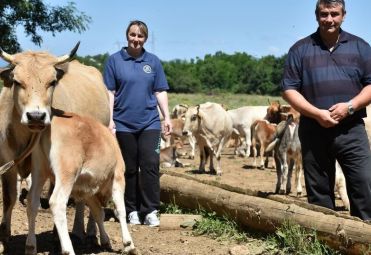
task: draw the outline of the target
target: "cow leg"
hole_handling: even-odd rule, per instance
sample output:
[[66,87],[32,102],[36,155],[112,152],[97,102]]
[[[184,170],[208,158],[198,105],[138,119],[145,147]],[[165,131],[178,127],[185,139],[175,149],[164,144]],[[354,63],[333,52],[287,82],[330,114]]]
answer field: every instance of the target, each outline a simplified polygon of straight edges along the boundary
[[73,235],[79,239],[81,241],[83,240],[85,236],[84,225],[84,212],[85,206],[84,202],[80,201],[76,201],[75,208],[75,216],[73,225],[72,234]]
[[112,250],[112,247],[110,243],[109,237],[105,230],[104,225],[104,209],[102,208],[100,203],[98,199],[94,196],[93,197],[86,199],[86,203],[89,207],[91,213],[98,226],[100,235],[100,241],[101,247],[107,250]]
[[257,167],[257,151],[256,146],[255,139],[253,139],[252,144],[252,150],[253,162],[252,167],[255,168]]
[[281,188],[281,183],[282,177],[281,179],[283,169],[282,168],[283,166],[282,161],[277,153],[274,156],[274,158],[276,166],[276,171],[277,177],[275,193],[278,194]]
[[204,173],[205,171],[205,166],[207,158],[205,150],[205,147],[203,146],[199,146],[200,161],[199,170],[200,173]]
[[3,208],[3,216],[0,227],[0,249],[1,253],[5,249],[10,237],[11,233],[11,219],[12,211],[14,207],[17,198],[16,193],[17,173],[16,168],[13,168],[1,176],[2,184]]
[[246,153],[245,157],[248,158],[250,155],[251,138],[251,132],[250,127],[245,129],[244,128],[245,137],[245,141],[244,141],[246,148]]
[[41,171],[41,167],[33,168],[38,170],[32,172],[32,182],[30,190],[27,196],[27,209],[28,225],[29,229],[26,241],[25,254],[37,254],[37,245],[35,231],[35,222],[39,207],[40,207],[40,198],[42,190],[47,178]]
[[[113,183],[112,194],[112,199],[114,203],[117,214],[117,216],[120,222],[122,238],[123,242],[124,250],[125,253],[131,253],[136,254],[136,250],[131,236],[129,232],[126,220],[126,212],[123,193],[124,195],[124,185],[125,187],[124,178],[122,177],[120,178],[121,173],[119,173],[115,178]],[[120,169],[115,171],[117,172],[118,171],[122,172],[122,170]]]
[[59,179],[60,178],[56,177],[54,189],[49,201],[51,211],[53,212],[54,223],[57,229],[58,234],[61,246],[61,254],[67,254],[71,255],[75,254],[73,248],[68,232],[66,212],[67,205],[68,199],[72,189],[72,185],[67,184],[69,183],[73,183],[73,180],[67,180],[64,185],[61,184]]
[[210,174],[215,174],[217,173],[214,166],[214,154],[212,150],[207,146],[204,148],[205,152],[205,156],[206,155],[205,160],[207,163],[208,159],[210,159],[209,164],[209,168]]
[[264,143],[260,143],[260,153],[259,151],[260,155],[260,169],[264,169],[265,163],[264,165],[264,160],[265,148],[263,144]]
[[297,162],[296,164],[295,171],[295,179],[297,195],[298,197],[301,196],[302,192],[301,178],[302,174],[303,170],[302,172],[301,162]]
[[188,137],[189,143],[191,147],[191,151],[189,157],[190,159],[194,159],[196,146],[196,140],[194,136],[193,135],[189,135]]
[[295,165],[295,163],[293,159],[291,159],[290,158],[289,163],[287,174],[286,192],[286,194],[292,193],[291,192],[291,184],[292,174],[294,167],[297,167],[293,165]]

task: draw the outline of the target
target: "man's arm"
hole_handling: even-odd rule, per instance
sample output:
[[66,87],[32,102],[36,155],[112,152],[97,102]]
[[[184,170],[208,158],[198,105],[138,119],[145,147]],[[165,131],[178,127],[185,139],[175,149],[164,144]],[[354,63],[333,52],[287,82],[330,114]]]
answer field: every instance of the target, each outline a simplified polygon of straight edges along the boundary
[[[353,107],[354,110],[356,111],[365,107],[369,105],[371,101],[371,83],[363,88],[359,94],[352,99],[351,98],[351,103]],[[343,119],[348,116],[348,108],[349,102],[343,102],[334,105],[329,109],[331,113],[331,117],[339,121]]]
[[314,119],[322,126],[328,128],[328,127],[332,127],[339,123],[338,122],[338,121],[333,119],[330,115],[330,111],[326,110],[323,110],[316,107],[311,104],[297,91],[293,89],[288,89],[288,90],[283,91],[282,96],[292,107],[298,111],[303,115]]

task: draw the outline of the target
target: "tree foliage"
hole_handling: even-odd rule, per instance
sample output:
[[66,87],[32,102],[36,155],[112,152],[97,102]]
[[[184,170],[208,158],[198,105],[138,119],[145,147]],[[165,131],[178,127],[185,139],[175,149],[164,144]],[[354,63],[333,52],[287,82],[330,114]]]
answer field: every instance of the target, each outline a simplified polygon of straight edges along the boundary
[[31,37],[32,42],[40,46],[42,39],[40,31],[50,32],[54,36],[55,34],[66,30],[80,33],[84,31],[88,28],[88,24],[91,22],[91,18],[84,13],[77,10],[74,3],[70,2],[64,6],[51,6],[44,4],[42,0],[0,0],[0,46],[6,51],[10,53],[14,53],[21,50],[20,46],[17,40],[16,29],[19,26],[23,26],[25,34]]
[[230,55],[221,52],[217,52],[213,55],[206,55],[203,59],[199,59],[188,61],[176,60],[163,62],[165,72],[172,92],[190,93],[197,92],[205,92],[211,94],[220,91],[226,91],[234,93],[256,94],[267,95],[279,95],[280,91],[279,86],[282,76],[284,64],[286,56],[278,57],[270,55],[263,57],[259,59],[245,53],[237,53]]
[[[207,55],[202,59],[181,60],[177,59],[169,61],[162,61],[164,69],[170,88],[169,92],[178,93],[200,93],[214,94],[220,92],[225,92],[246,94],[279,96],[280,92],[279,84],[282,78],[284,63],[287,56],[277,57],[270,55],[260,58],[256,58],[246,53],[237,53],[230,55],[221,52],[217,52],[213,55]],[[76,57],[80,62],[97,67],[102,72],[109,53],[94,56]]]

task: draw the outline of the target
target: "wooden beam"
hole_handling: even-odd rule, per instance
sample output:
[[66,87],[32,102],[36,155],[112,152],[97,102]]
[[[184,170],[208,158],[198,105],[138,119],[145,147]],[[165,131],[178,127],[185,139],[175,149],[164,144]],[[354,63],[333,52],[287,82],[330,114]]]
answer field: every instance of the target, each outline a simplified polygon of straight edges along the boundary
[[[220,216],[226,216],[235,221],[241,226],[268,233],[272,233],[287,220],[300,225],[308,229],[316,230],[319,238],[324,241],[331,247],[338,250],[344,251],[348,254],[362,254],[362,252],[367,251],[371,242],[371,225],[363,221],[353,217],[345,217],[336,213],[327,213],[332,210],[322,210],[323,208],[317,206],[313,206],[309,209],[300,206],[294,203],[284,203],[270,199],[253,196],[230,191],[217,187],[179,176],[174,176],[167,174],[162,174],[160,179],[161,185],[161,201],[169,203],[174,203],[184,208],[197,209],[202,208],[209,211],[213,211]],[[322,208],[318,211],[312,209],[316,208]]]

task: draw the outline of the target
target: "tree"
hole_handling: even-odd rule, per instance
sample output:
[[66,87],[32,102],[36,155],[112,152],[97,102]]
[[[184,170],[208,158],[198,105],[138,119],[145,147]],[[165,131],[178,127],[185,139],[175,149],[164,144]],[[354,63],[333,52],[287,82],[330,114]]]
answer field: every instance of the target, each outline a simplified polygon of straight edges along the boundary
[[54,37],[56,33],[67,30],[80,33],[84,31],[88,28],[88,23],[91,23],[91,18],[84,13],[77,10],[75,6],[75,3],[71,2],[64,6],[52,6],[44,4],[42,0],[1,0],[0,5],[0,44],[1,48],[10,53],[14,53],[21,50],[20,46],[17,40],[16,31],[16,27],[20,25],[24,27],[25,34],[31,37],[32,42],[39,46],[43,42],[39,31],[51,32]]

